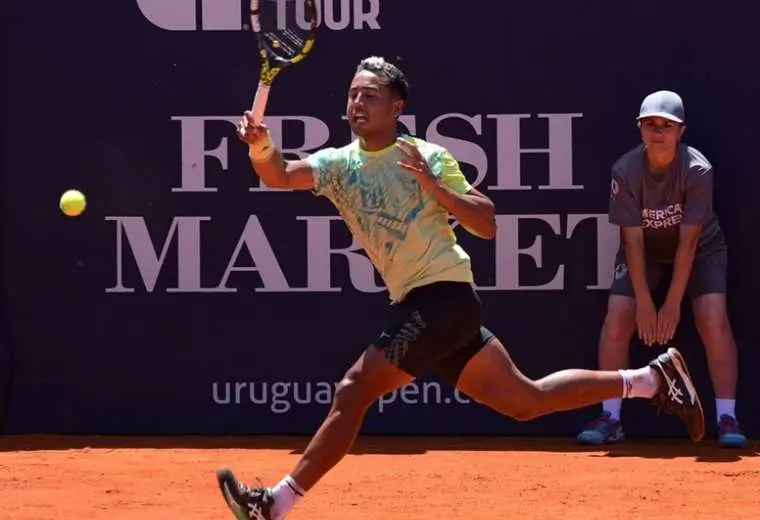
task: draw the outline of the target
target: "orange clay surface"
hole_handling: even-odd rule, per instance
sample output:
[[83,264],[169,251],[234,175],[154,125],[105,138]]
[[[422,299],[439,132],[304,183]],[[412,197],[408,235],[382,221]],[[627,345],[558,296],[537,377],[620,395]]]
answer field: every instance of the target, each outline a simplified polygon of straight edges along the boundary
[[[698,445],[679,441],[632,441],[607,449],[578,448],[571,439],[444,439],[362,438],[351,452],[294,510],[287,520],[351,519],[366,520],[430,520],[450,517],[464,520],[529,518],[533,520],[604,519],[760,519],[760,460],[757,441],[747,451],[719,451],[709,439]],[[292,468],[307,440],[299,438],[176,437],[163,438],[0,436],[0,516],[3,520],[232,519],[216,486],[215,469],[227,464],[248,482],[258,476],[270,486]]]

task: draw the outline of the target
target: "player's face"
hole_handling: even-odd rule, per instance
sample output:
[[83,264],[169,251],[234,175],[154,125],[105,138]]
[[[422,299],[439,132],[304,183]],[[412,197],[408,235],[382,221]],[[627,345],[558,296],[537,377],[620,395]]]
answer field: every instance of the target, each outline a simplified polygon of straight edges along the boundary
[[659,117],[651,117],[640,120],[640,128],[642,139],[647,149],[648,153],[655,157],[665,159],[675,154],[678,143],[680,140],[685,127],[681,124]]
[[361,137],[387,132],[395,132],[396,121],[401,112],[402,102],[394,97],[390,89],[386,86],[384,78],[368,71],[360,71],[354,78],[349,89],[346,112],[349,124],[354,134]]

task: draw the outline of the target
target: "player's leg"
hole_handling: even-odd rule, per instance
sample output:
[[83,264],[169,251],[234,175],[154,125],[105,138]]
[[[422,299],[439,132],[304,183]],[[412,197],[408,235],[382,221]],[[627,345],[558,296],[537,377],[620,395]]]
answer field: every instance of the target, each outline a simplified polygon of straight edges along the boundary
[[293,471],[272,488],[251,487],[237,479],[230,468],[221,468],[217,475],[221,491],[230,508],[238,519],[259,518],[263,520],[281,520],[311,488],[344,457],[354,442],[368,408],[376,399],[410,382],[413,378],[388,360],[385,351],[372,346],[367,349],[347,372],[336,387],[331,407],[324,421],[311,440]]
[[415,289],[402,303],[391,306],[388,323],[373,346],[369,348],[348,372],[339,385],[327,417],[291,473],[273,488],[252,488],[240,482],[229,469],[223,468],[218,475],[220,486],[225,499],[238,518],[248,518],[252,511],[265,520],[281,520],[304,495],[345,456],[355,439],[368,407],[381,396],[402,386],[431,369],[449,344],[460,345],[464,343],[463,335],[471,336],[478,326],[480,317],[460,303],[461,284],[442,283]]
[[[633,370],[611,371],[597,371],[578,369],[561,370],[535,381],[523,375],[515,365],[504,347],[497,338],[493,338],[472,356],[457,375],[458,366],[454,364],[444,367],[442,371],[448,381],[455,381],[458,388],[473,399],[507,416],[523,421],[558,411],[572,410],[614,398],[648,398],[666,413],[678,415],[685,422],[693,440],[700,441],[704,434],[704,419],[700,402],[684,360],[676,349],[672,349],[653,360],[646,366]],[[463,350],[472,352],[474,348],[488,332],[483,328],[480,336]]]
[[716,399],[716,412],[718,424],[719,444],[724,447],[745,447],[748,441],[739,428],[735,407],[736,391],[738,375],[738,358],[736,345],[727,311],[726,292],[727,259],[726,250],[695,258],[688,290],[692,303],[696,327],[706,350],[706,357]]

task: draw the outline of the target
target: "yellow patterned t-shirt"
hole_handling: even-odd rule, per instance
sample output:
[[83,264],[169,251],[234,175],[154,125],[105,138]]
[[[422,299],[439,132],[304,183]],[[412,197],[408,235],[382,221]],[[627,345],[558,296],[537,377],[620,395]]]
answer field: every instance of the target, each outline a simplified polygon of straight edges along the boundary
[[[352,233],[361,244],[384,281],[392,302],[401,301],[413,288],[439,281],[459,281],[472,283],[473,278],[469,256],[458,243],[449,221],[449,214],[430,193],[423,189],[412,173],[400,168],[397,164],[404,156],[394,145],[382,150],[371,152],[362,149],[356,140],[344,147],[322,149],[309,157],[308,161],[314,172],[314,194],[328,198],[333,203]],[[444,147],[409,136],[428,162],[432,171],[442,182],[459,193],[467,193],[471,188],[456,160]]]

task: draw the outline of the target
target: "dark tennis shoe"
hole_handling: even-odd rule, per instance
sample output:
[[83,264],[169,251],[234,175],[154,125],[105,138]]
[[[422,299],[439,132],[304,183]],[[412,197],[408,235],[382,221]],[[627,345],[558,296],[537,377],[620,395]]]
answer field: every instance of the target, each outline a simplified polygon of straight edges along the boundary
[[232,471],[225,467],[217,470],[217,480],[224,499],[237,520],[274,520],[272,513],[274,498],[270,489],[262,487],[250,487],[237,479]]
[[664,413],[680,417],[686,425],[691,439],[695,442],[701,441],[705,433],[705,426],[703,410],[699,397],[684,360],[679,351],[672,347],[648,364],[656,370],[660,377],[660,385],[657,393],[652,399],[652,403]]

